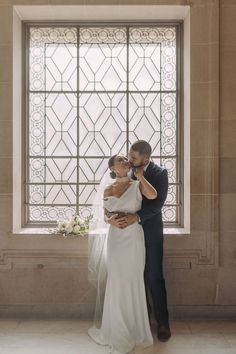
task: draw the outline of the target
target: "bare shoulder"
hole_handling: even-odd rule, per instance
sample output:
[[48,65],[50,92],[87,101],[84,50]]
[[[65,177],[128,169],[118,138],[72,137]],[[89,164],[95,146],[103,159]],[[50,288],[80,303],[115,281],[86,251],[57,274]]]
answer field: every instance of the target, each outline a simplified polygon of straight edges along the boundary
[[107,197],[112,195],[113,184],[112,186],[112,184],[108,186],[104,189],[104,197]]

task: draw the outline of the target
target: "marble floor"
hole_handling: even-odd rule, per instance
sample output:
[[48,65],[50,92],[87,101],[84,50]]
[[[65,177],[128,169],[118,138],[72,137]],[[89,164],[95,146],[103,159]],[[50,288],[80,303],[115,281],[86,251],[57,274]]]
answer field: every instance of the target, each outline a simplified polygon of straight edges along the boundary
[[[87,331],[92,322],[83,320],[67,319],[39,319],[7,319],[0,319],[0,354],[104,354],[109,353],[107,349],[94,343],[87,335]],[[137,348],[133,353],[138,354],[236,354],[236,321],[221,321],[173,321],[170,323],[172,332],[172,337],[168,342],[164,343],[159,342],[155,336],[155,325],[153,325],[153,333],[155,341],[153,346],[146,349]]]

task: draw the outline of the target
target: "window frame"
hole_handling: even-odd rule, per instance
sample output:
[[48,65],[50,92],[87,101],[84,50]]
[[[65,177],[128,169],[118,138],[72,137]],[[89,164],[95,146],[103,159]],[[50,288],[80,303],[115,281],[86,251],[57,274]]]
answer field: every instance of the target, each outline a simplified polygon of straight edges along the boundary
[[23,45],[22,56],[22,113],[23,120],[22,149],[22,200],[23,204],[22,209],[22,226],[28,228],[37,227],[41,228],[55,225],[56,221],[51,223],[28,221],[27,208],[29,197],[28,188],[26,188],[28,180],[28,173],[27,173],[29,157],[28,158],[29,144],[29,111],[28,107],[29,99],[29,40],[29,28],[34,26],[47,27],[73,27],[71,26],[80,27],[80,26],[87,27],[108,27],[123,26],[128,27],[155,26],[164,27],[169,26],[176,27],[176,102],[176,128],[177,132],[176,139],[176,179],[179,186],[180,193],[179,197],[180,207],[180,215],[177,216],[177,223],[172,223],[164,222],[164,227],[173,228],[182,228],[184,225],[184,138],[184,119],[183,115],[184,109],[184,104],[183,69],[183,20],[171,21],[165,21],[159,20],[157,21],[76,21],[26,21],[22,21],[22,41]]

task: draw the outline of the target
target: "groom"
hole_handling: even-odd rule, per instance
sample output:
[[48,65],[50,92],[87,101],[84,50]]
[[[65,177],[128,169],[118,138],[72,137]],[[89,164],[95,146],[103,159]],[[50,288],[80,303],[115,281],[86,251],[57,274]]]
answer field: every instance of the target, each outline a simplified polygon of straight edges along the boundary
[[[169,316],[167,306],[167,297],[165,285],[165,280],[163,274],[163,229],[162,214],[161,210],[166,199],[168,188],[168,179],[167,170],[160,167],[150,160],[152,150],[150,144],[143,140],[139,140],[132,145],[129,152],[129,160],[132,167],[136,169],[138,175],[143,174],[147,181],[152,184],[157,191],[158,195],[156,199],[150,201],[143,196],[142,208],[135,214],[130,214],[122,218],[122,224],[119,218],[119,225],[123,228],[138,220],[142,225],[144,231],[146,252],[146,260],[144,276],[146,289],[146,295],[149,288],[152,299],[154,309],[154,313],[158,326],[157,335],[159,340],[163,342],[167,341],[171,335],[169,324]],[[151,306],[147,298],[147,303],[149,315],[151,314]],[[135,178],[133,173],[133,178]]]

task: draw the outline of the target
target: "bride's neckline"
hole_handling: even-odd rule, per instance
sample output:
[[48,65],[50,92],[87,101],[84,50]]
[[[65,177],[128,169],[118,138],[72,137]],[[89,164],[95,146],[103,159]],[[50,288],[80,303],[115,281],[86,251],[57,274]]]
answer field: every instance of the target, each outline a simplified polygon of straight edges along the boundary
[[124,183],[132,180],[130,178],[129,176],[118,177],[117,175],[116,180],[116,182],[119,183]]
[[119,196],[114,196],[112,195],[105,198],[111,198],[112,197],[113,198],[120,199],[128,192],[130,188],[134,183],[133,182],[135,181],[130,180],[131,182],[127,189],[126,188],[125,193],[124,191],[122,195],[118,197]]

